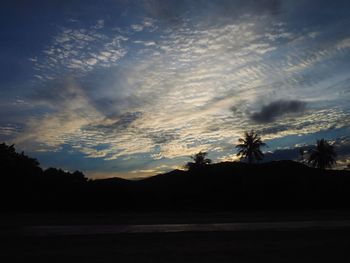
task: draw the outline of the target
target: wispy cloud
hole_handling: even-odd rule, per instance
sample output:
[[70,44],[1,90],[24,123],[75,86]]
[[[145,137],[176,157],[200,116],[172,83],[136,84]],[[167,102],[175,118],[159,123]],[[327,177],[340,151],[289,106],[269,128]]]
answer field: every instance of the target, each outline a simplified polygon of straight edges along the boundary
[[57,34],[54,37],[51,44],[47,45],[40,57],[30,58],[33,63],[37,72],[36,77],[40,80],[52,80],[68,74],[74,74],[75,76],[84,75],[97,67],[108,67],[112,66],[127,53],[127,48],[122,44],[129,38],[115,32],[112,34],[104,29],[104,20],[97,20],[95,24],[89,27],[60,27]]
[[[38,81],[49,80],[48,84],[32,99],[37,107],[46,109],[45,113],[27,120],[25,132],[17,136],[17,142],[24,144],[33,140],[38,148],[56,149],[67,143],[89,158],[99,158],[106,162],[129,162],[134,158],[138,164],[145,166],[146,162],[152,163],[153,167],[141,168],[134,164],[127,168],[146,173],[162,165],[172,168],[174,160],[181,160],[198,151],[211,151],[219,161],[230,158],[234,155],[233,145],[244,130],[254,129],[262,133],[265,139],[283,138],[288,135],[313,133],[323,130],[350,126],[349,107],[345,102],[349,96],[347,82],[349,75],[344,67],[348,62],[343,58],[350,53],[348,37],[327,37],[328,41],[322,41],[326,33],[317,31],[313,28],[296,31],[278,17],[269,14],[281,6],[276,1],[266,1],[272,6],[260,14],[246,13],[231,20],[225,16],[212,23],[207,19],[192,19],[175,11],[174,17],[182,16],[174,25],[148,18],[144,18],[127,26],[125,30],[107,30],[105,20],[99,20],[89,28],[62,27],[52,41],[43,52],[43,56],[33,57],[30,61],[36,65]],[[55,80],[74,74],[75,81],[64,82],[54,89],[51,85]],[[160,2],[155,1],[150,9],[158,14],[157,19],[165,12]],[[122,57],[125,64],[118,64]],[[92,78],[98,74],[98,82]],[[152,1],[146,1],[149,6]]]
[[151,18],[146,18],[148,17],[144,18],[143,19],[140,23],[136,24],[132,24],[130,27],[133,31],[138,32],[145,31],[143,30],[151,31],[151,32],[157,29],[159,27],[156,24],[156,20]]

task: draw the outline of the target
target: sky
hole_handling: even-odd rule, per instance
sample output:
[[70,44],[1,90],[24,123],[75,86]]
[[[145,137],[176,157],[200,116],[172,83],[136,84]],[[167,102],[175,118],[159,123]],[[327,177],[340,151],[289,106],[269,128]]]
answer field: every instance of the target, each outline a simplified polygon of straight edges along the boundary
[[52,166],[68,170],[82,170],[89,178],[105,178],[109,177],[140,178],[180,168],[188,161],[190,156],[200,151],[206,151],[214,162],[237,160],[235,145],[244,132],[253,129],[259,133],[269,147],[264,149],[268,161],[284,158],[297,159],[298,147],[315,144],[317,139],[325,138],[336,146],[339,168],[350,163],[350,1],[272,0],[176,0],[109,0],[103,1],[77,0],[25,1],[5,1],[0,4],[0,141],[16,145],[16,149],[36,158],[44,168]]

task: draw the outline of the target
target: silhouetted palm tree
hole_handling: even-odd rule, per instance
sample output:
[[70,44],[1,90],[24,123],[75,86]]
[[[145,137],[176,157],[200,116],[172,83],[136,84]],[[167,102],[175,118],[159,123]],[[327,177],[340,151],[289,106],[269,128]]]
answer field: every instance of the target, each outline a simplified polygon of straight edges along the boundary
[[331,168],[336,162],[335,157],[336,159],[336,153],[334,149],[334,146],[329,144],[326,140],[322,139],[321,140],[317,140],[316,148],[312,151],[309,157],[308,162],[310,164],[314,167],[321,168],[319,169]]
[[237,156],[241,156],[243,158],[248,159],[248,163],[251,164],[254,160],[259,161],[263,159],[264,155],[260,149],[261,147],[266,146],[266,144],[262,142],[261,137],[256,133],[252,130],[249,132],[245,132],[244,137],[245,138],[239,138],[239,144],[235,147],[240,150],[238,151]]
[[195,155],[190,157],[193,161],[194,162],[188,162],[186,165],[186,166],[189,170],[193,170],[193,169],[202,167],[211,163],[212,162],[211,159],[206,158],[206,157],[208,153],[206,152],[200,152],[196,154]]

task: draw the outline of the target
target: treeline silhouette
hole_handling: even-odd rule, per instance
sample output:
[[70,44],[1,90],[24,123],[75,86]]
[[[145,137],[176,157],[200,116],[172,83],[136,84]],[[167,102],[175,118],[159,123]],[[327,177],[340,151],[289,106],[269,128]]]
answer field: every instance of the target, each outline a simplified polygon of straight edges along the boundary
[[2,208],[6,210],[31,210],[32,208],[51,209],[51,207],[58,207],[65,203],[68,204],[74,199],[81,198],[78,194],[82,191],[84,183],[88,180],[82,172],[76,171],[72,173],[64,171],[60,169],[50,168],[43,170],[37,160],[29,157],[23,153],[17,153],[15,149],[14,145],[7,145],[3,142],[0,146],[0,161],[1,183],[0,193]]
[[[38,161],[27,156],[23,153],[17,153],[13,145],[7,145],[3,143],[0,147],[0,168],[2,176],[0,193],[2,211],[30,211],[109,210],[139,211],[180,210],[217,210],[252,209],[296,209],[319,208],[350,208],[350,171],[342,170],[329,170],[309,167],[305,163],[290,161],[276,161],[265,163],[249,162],[225,162],[212,164],[203,151],[193,157],[193,162],[187,163],[188,171],[178,170],[140,180],[128,180],[117,178],[94,180],[87,180],[83,173],[77,171],[72,173],[54,168],[43,170],[39,165]],[[259,153],[256,159],[261,158]]]

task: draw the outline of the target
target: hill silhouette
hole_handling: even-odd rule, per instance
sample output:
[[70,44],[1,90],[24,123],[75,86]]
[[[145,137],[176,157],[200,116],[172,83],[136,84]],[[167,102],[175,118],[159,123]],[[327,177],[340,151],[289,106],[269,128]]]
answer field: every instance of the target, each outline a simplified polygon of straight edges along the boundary
[[16,153],[14,146],[0,144],[1,194],[2,209],[7,211],[64,210],[125,210],[129,211],[156,210],[217,210],[252,209],[293,209],[322,208],[350,208],[350,171],[340,170],[325,170],[309,167],[304,164],[292,161],[278,161],[256,164],[250,164],[239,162],[225,162],[206,165],[188,171],[176,170],[140,180],[129,180],[118,178],[95,180],[87,180],[83,173],[77,171],[73,173],[54,168],[42,170],[37,161],[23,154]]

